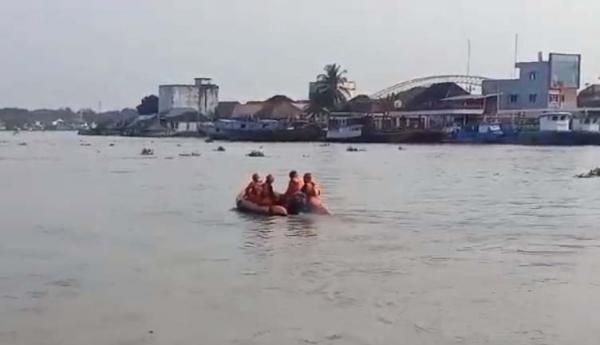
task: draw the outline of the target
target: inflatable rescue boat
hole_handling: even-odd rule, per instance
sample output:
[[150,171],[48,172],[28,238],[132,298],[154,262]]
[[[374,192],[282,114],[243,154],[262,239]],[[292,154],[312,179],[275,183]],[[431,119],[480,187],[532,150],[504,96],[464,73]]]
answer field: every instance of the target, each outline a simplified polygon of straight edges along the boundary
[[237,196],[236,201],[236,206],[237,210],[241,212],[259,214],[273,216],[287,216],[288,214],[286,207],[276,205],[272,206],[262,206],[258,204],[244,198],[243,192]]
[[282,216],[295,215],[303,213],[309,213],[321,215],[330,215],[329,211],[324,207],[319,198],[311,198],[307,202],[305,194],[299,193],[289,198],[286,207],[278,205],[270,206],[262,206],[243,197],[245,196],[243,192],[236,197],[236,209],[241,212],[258,214],[272,216]]

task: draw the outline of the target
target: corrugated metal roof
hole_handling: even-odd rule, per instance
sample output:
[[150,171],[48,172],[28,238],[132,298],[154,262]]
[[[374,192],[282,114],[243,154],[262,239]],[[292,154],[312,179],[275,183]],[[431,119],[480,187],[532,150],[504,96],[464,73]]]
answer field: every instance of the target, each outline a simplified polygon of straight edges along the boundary
[[389,116],[432,116],[441,115],[439,116],[448,115],[484,115],[484,109],[440,109],[438,110],[427,110],[405,111],[398,111],[390,112]]
[[440,101],[448,101],[469,100],[476,100],[494,97],[501,95],[500,93],[493,93],[495,94],[479,95],[474,95],[468,94],[470,95],[462,95],[445,98]]
[[252,116],[262,109],[263,105],[262,101],[261,103],[241,104],[236,105],[231,115],[232,117],[247,116]]

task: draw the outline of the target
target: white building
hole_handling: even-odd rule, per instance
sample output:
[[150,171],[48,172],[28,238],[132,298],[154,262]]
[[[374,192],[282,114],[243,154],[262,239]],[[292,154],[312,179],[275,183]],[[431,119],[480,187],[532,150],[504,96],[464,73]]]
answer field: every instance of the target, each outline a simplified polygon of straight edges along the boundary
[[217,108],[219,101],[219,87],[211,82],[211,78],[196,78],[193,85],[178,84],[162,85],[159,86],[159,115],[167,117],[178,116],[186,113],[195,112],[201,117],[206,117],[210,119],[215,118]]

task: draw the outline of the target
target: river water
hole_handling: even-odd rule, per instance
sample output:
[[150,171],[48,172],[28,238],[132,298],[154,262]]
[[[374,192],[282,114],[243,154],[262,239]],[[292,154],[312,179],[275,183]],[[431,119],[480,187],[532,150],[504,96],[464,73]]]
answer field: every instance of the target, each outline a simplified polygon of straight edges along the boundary
[[[568,148],[497,146],[408,146],[363,145],[367,152],[346,152],[346,145],[294,144],[263,144],[266,158],[249,158],[244,155],[261,144],[237,143],[206,143],[197,139],[145,139],[78,136],[72,133],[3,133],[0,141],[0,344],[80,345],[201,344],[597,344],[600,337],[600,217],[600,180],[572,178],[576,174],[600,165],[600,149],[590,147]],[[254,171],[276,174],[278,187],[283,188],[288,169],[313,172],[323,189],[325,202],[334,215],[269,218],[247,216],[232,211],[235,195]],[[138,155],[144,146],[155,150],[153,158]],[[180,153],[199,152],[201,157],[180,157]],[[213,151],[220,144],[227,152]]]

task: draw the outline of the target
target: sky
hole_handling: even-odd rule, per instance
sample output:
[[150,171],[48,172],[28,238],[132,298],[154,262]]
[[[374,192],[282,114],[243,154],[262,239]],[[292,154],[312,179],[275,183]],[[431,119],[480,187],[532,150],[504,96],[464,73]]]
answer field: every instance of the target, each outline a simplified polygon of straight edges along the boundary
[[348,70],[349,79],[356,81],[360,92],[370,94],[402,81],[424,76],[467,73],[467,41],[471,40],[472,50],[471,74],[489,77],[511,77],[513,70],[515,33],[519,34],[519,60],[536,60],[538,51],[549,52],[582,53],[583,83],[600,82],[599,0],[265,0],[0,0],[0,107],[48,108],[69,107],[74,109],[89,108],[107,110],[135,106],[144,95],[157,94],[159,83],[192,83],[194,77],[212,77],[220,87],[220,99],[244,101],[267,98],[275,94],[285,94],[296,99],[307,99],[309,81],[313,80],[326,64],[338,63]]

